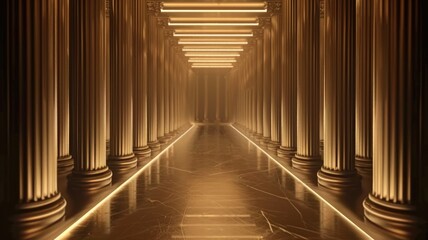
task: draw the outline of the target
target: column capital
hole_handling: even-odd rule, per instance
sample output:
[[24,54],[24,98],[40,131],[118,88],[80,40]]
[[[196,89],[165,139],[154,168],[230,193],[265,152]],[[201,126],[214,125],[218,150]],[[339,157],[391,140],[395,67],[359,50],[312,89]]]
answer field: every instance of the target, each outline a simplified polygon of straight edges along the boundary
[[106,17],[109,18],[111,13],[111,0],[105,0],[105,5]]
[[320,18],[324,18],[325,7],[325,3],[324,0],[320,0]]
[[168,26],[169,18],[165,16],[158,16],[157,19],[158,26],[162,27],[163,28],[169,27]]
[[173,36],[174,30],[169,28],[167,28],[166,30],[165,28],[164,34],[165,38],[168,38],[166,39],[171,40]]
[[270,1],[268,2],[267,3],[267,11],[270,16],[275,15],[279,15],[281,12],[282,2],[280,1]]
[[256,38],[262,38],[263,36],[263,29],[261,28],[257,29],[254,29],[253,32],[253,36]]
[[147,4],[147,14],[150,15],[154,15],[156,16],[160,14],[161,4],[161,2],[159,1],[149,1],[145,4]]
[[267,27],[271,25],[271,17],[260,17],[259,19],[259,23],[262,28]]

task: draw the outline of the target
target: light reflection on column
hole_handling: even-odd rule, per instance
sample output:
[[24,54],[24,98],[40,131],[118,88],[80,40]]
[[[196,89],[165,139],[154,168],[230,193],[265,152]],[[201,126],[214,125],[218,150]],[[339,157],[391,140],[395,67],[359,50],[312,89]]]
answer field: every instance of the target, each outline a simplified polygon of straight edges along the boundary
[[155,169],[156,180],[156,184],[160,184],[160,158],[157,162],[156,160],[156,169],[155,167],[156,171]]
[[108,200],[101,206],[100,206],[96,212],[96,213],[92,222],[95,223],[94,229],[93,231],[98,233],[107,234],[105,235],[110,234],[111,228],[111,202],[112,201]]
[[338,222],[337,216],[328,205],[323,202],[320,202],[319,208],[320,214],[320,235],[331,235],[331,234],[336,232],[337,220]]
[[261,170],[261,164],[262,156],[264,156],[264,155],[257,147],[256,151],[257,157],[257,170]]

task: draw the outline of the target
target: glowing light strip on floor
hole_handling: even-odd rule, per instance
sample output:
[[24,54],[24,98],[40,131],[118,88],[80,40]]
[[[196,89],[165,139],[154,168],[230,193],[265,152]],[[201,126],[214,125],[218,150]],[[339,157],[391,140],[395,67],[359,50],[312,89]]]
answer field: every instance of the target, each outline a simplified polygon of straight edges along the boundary
[[271,160],[284,170],[297,181],[300,183],[308,190],[316,196],[323,202],[330,207],[340,216],[349,223],[357,230],[360,232],[369,239],[374,240],[374,238],[372,237],[357,225],[351,220],[342,213],[325,199],[305,183],[296,176],[293,173],[283,166],[275,159],[268,153],[263,149],[260,147],[244,134],[239,130],[236,128],[231,124],[229,126],[231,127],[235,130],[250,142],[257,148],[262,152]]
[[106,202],[116,195],[119,192],[132,181],[140,175],[146,168],[150,166],[156,161],[171,147],[184,136],[192,129],[193,129],[195,125],[193,123],[192,126],[185,132],[159,153],[158,155],[151,160],[128,179],[124,182],[118,187],[109,194],[81,217],[58,236],[54,240],[60,239],[64,239],[62,238],[68,237],[75,228],[84,221],[88,219],[92,213],[93,213]]

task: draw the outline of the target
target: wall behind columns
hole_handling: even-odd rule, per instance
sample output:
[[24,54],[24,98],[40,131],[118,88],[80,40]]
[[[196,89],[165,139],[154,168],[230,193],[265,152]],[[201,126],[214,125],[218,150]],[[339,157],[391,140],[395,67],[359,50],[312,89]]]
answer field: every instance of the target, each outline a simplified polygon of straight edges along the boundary
[[[226,87],[227,87],[226,83],[229,79],[226,80],[225,75],[221,73],[216,73],[208,70],[206,71],[199,71],[195,73],[194,80],[199,82],[195,86],[194,90],[195,92],[195,101],[199,101],[198,102],[195,115],[196,119],[193,120],[196,122],[204,120],[205,105],[204,103],[206,94],[208,94],[208,119],[207,123],[222,122],[227,122],[227,117],[225,116],[226,100],[227,99],[226,92],[227,94]],[[219,98],[220,121],[216,121],[216,103],[217,91],[219,92]],[[208,82],[208,88],[205,88],[204,82],[206,78]],[[217,90],[217,83],[220,80],[219,89]]]

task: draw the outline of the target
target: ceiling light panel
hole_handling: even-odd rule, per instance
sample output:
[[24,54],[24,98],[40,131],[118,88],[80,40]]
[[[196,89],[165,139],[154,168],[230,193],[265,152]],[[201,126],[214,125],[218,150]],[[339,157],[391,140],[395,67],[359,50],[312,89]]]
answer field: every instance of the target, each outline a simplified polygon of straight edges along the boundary
[[183,48],[182,51],[187,52],[202,52],[200,51],[207,52],[241,52],[244,50],[241,48],[217,48],[219,49],[211,48],[205,48],[207,49],[201,48]]
[[233,53],[221,52],[217,53],[207,52],[192,52],[190,53],[185,53],[185,56],[188,57],[238,57],[241,55],[238,53]]
[[268,12],[266,7],[268,5],[264,2],[221,2],[217,3],[201,2],[164,2],[161,6],[161,12],[212,12]]

